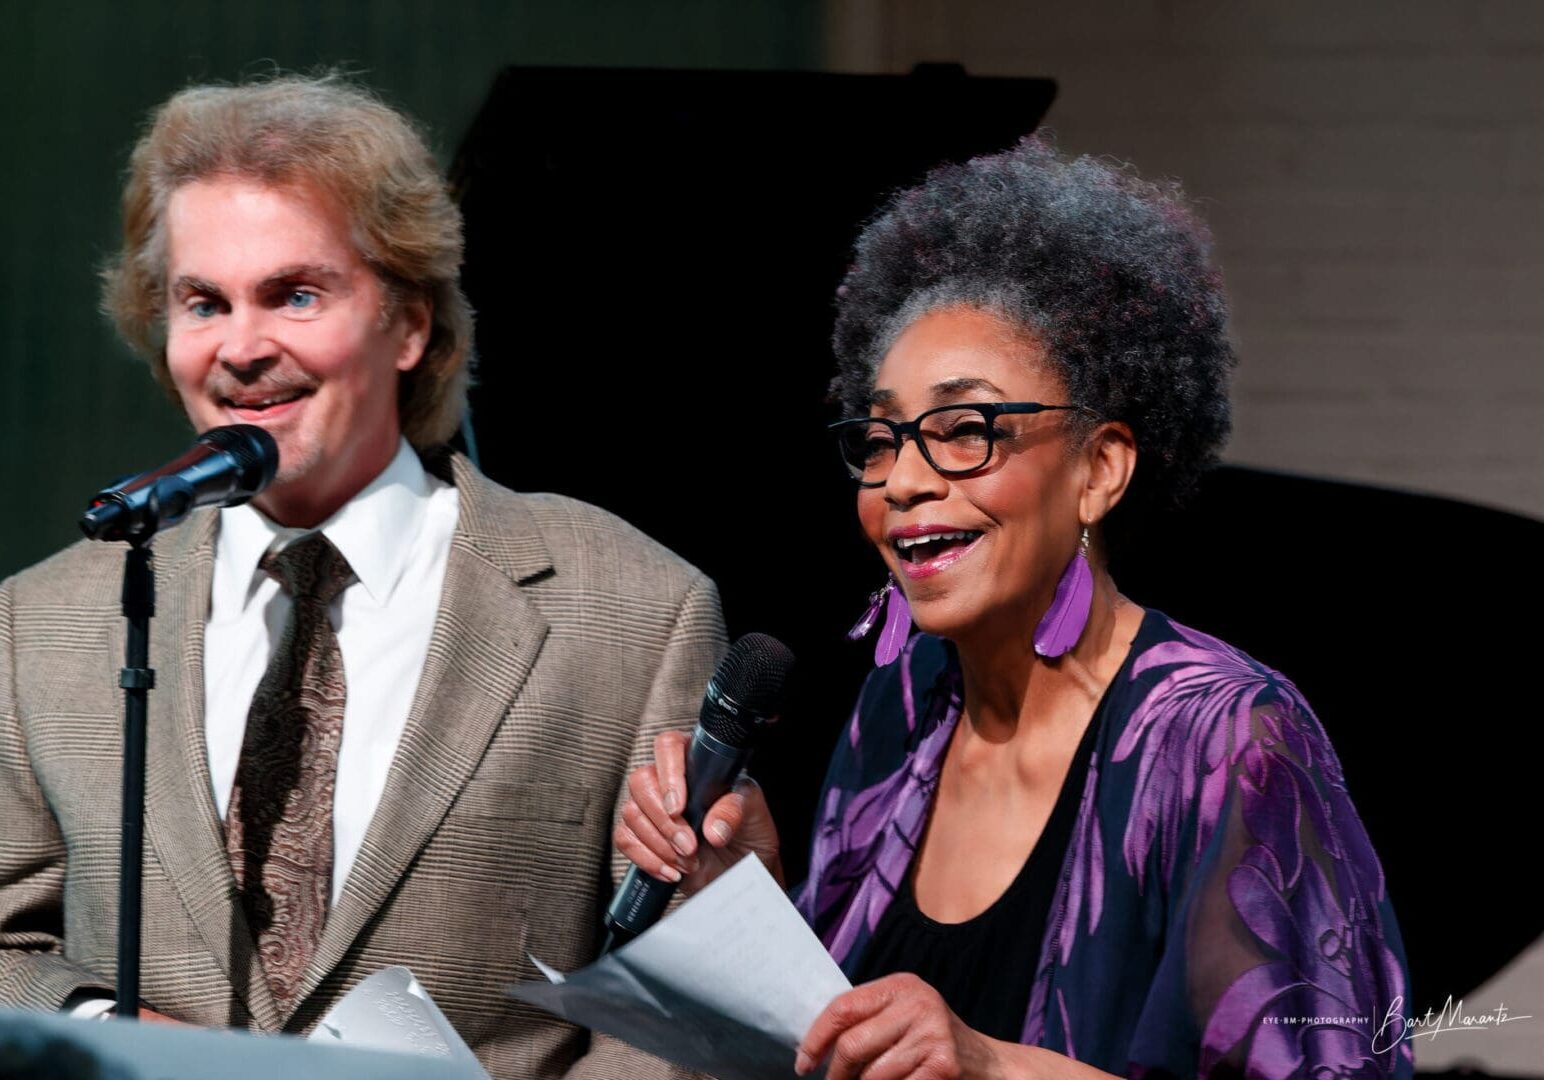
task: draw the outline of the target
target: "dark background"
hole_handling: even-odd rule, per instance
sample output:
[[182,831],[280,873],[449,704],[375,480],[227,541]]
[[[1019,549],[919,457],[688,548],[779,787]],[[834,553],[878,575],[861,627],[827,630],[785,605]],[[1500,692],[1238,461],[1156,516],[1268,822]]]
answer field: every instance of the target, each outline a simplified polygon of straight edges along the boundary
[[479,376],[472,402],[474,438],[486,473],[512,486],[561,491],[612,509],[699,566],[718,582],[733,635],[758,630],[782,638],[803,661],[787,716],[756,762],[786,837],[789,871],[800,873],[826,749],[872,659],[872,646],[847,645],[844,636],[886,574],[857,528],[853,487],[824,428],[840,415],[826,403],[832,301],[857,227],[893,189],[918,179],[931,164],[1002,148],[1032,130],[1055,94],[1051,80],[968,79],[959,68],[925,69],[910,76],[518,68],[506,70],[473,125],[452,167],[469,236],[463,283],[478,317]]

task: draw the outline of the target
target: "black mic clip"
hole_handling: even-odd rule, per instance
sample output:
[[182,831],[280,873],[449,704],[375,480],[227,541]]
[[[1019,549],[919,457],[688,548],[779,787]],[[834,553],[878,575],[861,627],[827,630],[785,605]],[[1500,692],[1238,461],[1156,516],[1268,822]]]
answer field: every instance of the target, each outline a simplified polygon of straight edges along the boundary
[[[160,477],[148,486],[143,495],[143,504],[135,513],[127,513],[121,492],[112,487],[97,493],[81,520],[81,527],[88,537],[96,538],[110,531],[114,539],[125,540],[136,545],[144,543],[160,529],[179,523],[193,507],[194,493],[192,486],[180,476],[174,474]],[[120,525],[120,518],[127,523]]]

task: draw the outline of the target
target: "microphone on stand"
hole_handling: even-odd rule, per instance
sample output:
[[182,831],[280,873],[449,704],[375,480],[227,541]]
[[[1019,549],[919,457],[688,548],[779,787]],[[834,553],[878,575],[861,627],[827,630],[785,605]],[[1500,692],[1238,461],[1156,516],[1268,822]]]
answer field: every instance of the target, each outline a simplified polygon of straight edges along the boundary
[[210,429],[202,434],[192,448],[170,463],[97,492],[79,522],[82,531],[91,539],[107,541],[133,540],[179,522],[192,510],[204,506],[235,506],[250,500],[272,482],[278,466],[278,448],[271,434],[257,425],[241,424]]
[[149,540],[163,527],[176,524],[196,507],[234,505],[250,500],[273,481],[278,467],[278,448],[270,433],[255,425],[233,425],[205,431],[189,451],[163,467],[111,485],[96,494],[78,523],[89,539],[128,542],[120,606],[127,621],[125,664],[116,679],[125,701],[121,801],[121,834],[118,887],[117,1011],[130,1020],[138,1016],[142,930],[142,862],[149,691],[156,685],[149,659],[150,621],[155,612],[155,581]]
[[[730,790],[749,759],[759,737],[779,712],[786,684],[796,661],[787,646],[767,635],[752,632],[735,642],[718,666],[708,686],[684,766],[688,800],[682,815],[701,841],[703,817],[713,804]],[[604,917],[607,934],[602,953],[634,939],[661,917],[677,885],[660,880],[633,866],[625,877]]]

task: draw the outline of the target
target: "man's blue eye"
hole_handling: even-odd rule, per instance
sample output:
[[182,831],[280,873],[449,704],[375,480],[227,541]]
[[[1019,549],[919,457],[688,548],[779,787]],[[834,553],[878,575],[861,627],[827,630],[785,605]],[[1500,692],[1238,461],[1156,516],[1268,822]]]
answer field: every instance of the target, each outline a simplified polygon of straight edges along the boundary
[[295,309],[305,309],[313,306],[317,298],[316,294],[305,290],[296,289],[288,294],[286,302],[289,307]]
[[209,318],[218,313],[218,306],[213,300],[199,300],[194,302],[190,305],[189,309],[194,316],[200,318]]

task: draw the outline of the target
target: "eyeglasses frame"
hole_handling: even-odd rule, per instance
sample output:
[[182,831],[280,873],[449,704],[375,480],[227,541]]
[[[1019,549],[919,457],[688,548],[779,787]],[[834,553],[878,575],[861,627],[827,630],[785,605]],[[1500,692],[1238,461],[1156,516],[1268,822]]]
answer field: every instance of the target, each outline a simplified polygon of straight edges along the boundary
[[[936,473],[947,478],[965,477],[979,472],[991,463],[997,437],[993,432],[995,419],[1003,415],[1031,415],[1049,411],[1076,411],[1096,416],[1093,410],[1077,405],[1052,405],[1035,402],[962,402],[931,407],[907,422],[872,416],[847,418],[827,425],[828,430],[838,434],[838,452],[846,472],[852,476],[852,470],[845,456],[840,453],[840,430],[860,424],[883,423],[895,434],[897,462],[903,449],[905,438],[909,436],[918,447],[925,461]],[[942,412],[969,409],[980,412],[987,425],[988,444],[985,461],[980,465],[966,469],[946,469],[934,462],[922,434],[921,425],[929,416]],[[865,481],[856,475],[851,478],[862,488],[883,487],[888,481],[888,475],[882,481]]]

